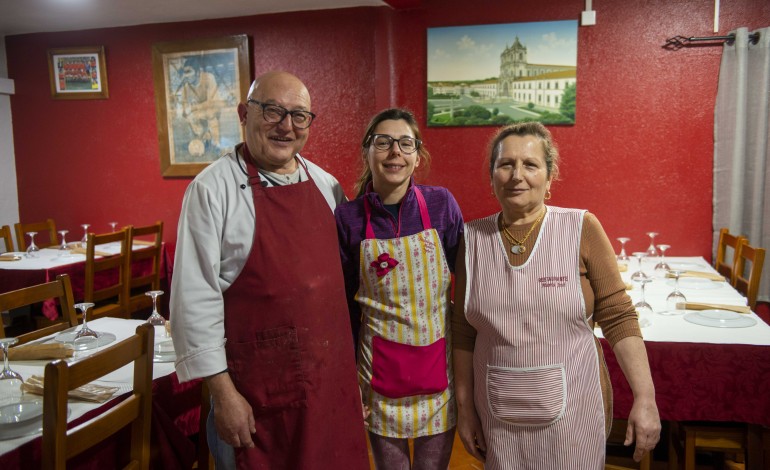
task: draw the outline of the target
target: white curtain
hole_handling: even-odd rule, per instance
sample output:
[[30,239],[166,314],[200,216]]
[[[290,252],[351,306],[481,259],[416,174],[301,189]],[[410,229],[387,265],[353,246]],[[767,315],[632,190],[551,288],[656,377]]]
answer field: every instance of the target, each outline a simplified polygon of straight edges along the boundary
[[[770,156],[770,140],[768,136],[770,129],[770,26],[750,33],[746,27],[734,30],[735,40],[730,44],[725,43],[720,68],[718,88],[715,110],[714,177],[714,209],[713,220],[714,250],[717,243],[720,228],[728,227],[731,233],[745,235],[753,247],[761,246],[770,252],[770,166],[767,161]],[[766,259],[758,300],[770,301],[770,261]],[[756,45],[750,41],[750,34],[760,34]]]

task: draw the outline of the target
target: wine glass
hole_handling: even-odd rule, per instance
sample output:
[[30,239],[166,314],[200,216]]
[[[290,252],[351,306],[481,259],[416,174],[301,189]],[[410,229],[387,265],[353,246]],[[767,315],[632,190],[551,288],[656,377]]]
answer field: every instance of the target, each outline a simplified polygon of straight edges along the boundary
[[658,253],[656,247],[654,243],[655,236],[659,235],[658,234],[657,232],[647,232],[647,234],[650,238],[650,245],[647,250],[646,254],[650,257],[654,257],[658,255]]
[[22,376],[18,373],[12,370],[9,365],[8,352],[8,348],[18,342],[18,338],[9,337],[0,339],[0,346],[3,352],[3,358],[4,366],[2,372],[0,372],[0,403],[12,403],[21,399],[21,385],[23,381]]
[[[683,305],[686,301],[686,297],[684,295],[679,289],[679,281],[680,275],[684,272],[681,270],[670,270],[669,272],[673,275],[675,280],[674,289],[667,297],[667,310],[659,313],[667,315],[677,315],[685,313],[685,310]],[[678,306],[682,304],[681,308]]]
[[634,305],[638,315],[638,319],[641,327],[651,326],[651,322],[648,317],[654,312],[650,304],[646,302],[645,295],[645,287],[647,283],[652,282],[652,278],[645,278],[643,279],[638,279],[636,282],[640,283],[641,289],[641,300]]
[[111,231],[114,232],[116,231],[116,227],[118,223],[116,222],[111,222],[107,223],[111,226]]
[[80,244],[81,248],[86,248],[87,244],[88,229],[90,226],[90,224],[83,224],[80,226],[84,229],[84,234],[80,242]]
[[78,303],[74,305],[75,308],[81,311],[83,319],[82,327],[76,333],[73,340],[74,350],[81,350],[88,349],[93,342],[98,340],[100,333],[95,331],[88,327],[87,320],[87,311],[95,305],[94,303],[86,302]]
[[620,261],[628,261],[629,259],[628,255],[626,253],[625,249],[625,245],[629,240],[630,242],[630,238],[626,237],[620,237],[616,239],[621,243],[621,247],[620,252],[617,256],[617,260]]
[[61,244],[58,249],[59,249],[59,257],[65,258],[71,256],[70,253],[67,242],[66,243],[65,237],[69,230],[59,230],[58,232],[61,237]]
[[152,313],[148,319],[147,322],[152,325],[157,326],[164,327],[163,330],[165,333],[165,325],[166,321],[164,317],[159,314],[157,307],[157,297],[163,294],[164,292],[160,290],[153,290],[145,293],[145,295],[152,297],[153,309]]
[[638,270],[631,275],[631,281],[639,281],[642,279],[647,279],[650,277],[645,273],[643,272],[642,267],[642,258],[646,257],[646,252],[634,252],[633,255],[637,259],[638,263]]
[[659,278],[665,278],[667,273],[672,268],[668,265],[665,260],[665,254],[666,250],[670,248],[670,245],[664,244],[658,244],[657,247],[660,253],[660,257],[659,262],[655,265],[654,270],[655,276]]
[[37,232],[27,232],[30,238],[30,244],[26,251],[26,257],[31,258],[35,258],[39,256],[39,252],[40,250],[35,243],[34,238]]

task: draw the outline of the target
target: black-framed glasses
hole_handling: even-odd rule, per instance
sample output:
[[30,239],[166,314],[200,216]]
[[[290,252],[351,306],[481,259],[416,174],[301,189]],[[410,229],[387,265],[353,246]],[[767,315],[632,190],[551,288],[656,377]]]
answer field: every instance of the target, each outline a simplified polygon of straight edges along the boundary
[[370,138],[370,143],[372,143],[376,149],[383,151],[387,151],[391,149],[395,141],[398,145],[401,151],[406,154],[410,154],[418,150],[422,142],[421,140],[411,137],[401,137],[397,139],[387,134],[373,134]]
[[316,117],[314,113],[308,111],[296,110],[291,111],[279,105],[263,103],[253,99],[248,99],[246,103],[254,103],[260,106],[262,109],[263,118],[270,123],[281,123],[288,113],[291,117],[291,121],[294,126],[301,129],[308,128]]

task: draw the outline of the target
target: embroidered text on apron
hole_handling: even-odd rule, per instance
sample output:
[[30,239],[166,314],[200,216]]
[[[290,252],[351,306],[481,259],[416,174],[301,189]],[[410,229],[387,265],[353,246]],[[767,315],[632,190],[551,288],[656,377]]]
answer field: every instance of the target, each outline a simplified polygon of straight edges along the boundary
[[605,443],[604,414],[599,377],[599,361],[592,332],[587,322],[579,275],[579,250],[583,212],[549,206],[539,236],[529,258],[523,265],[516,267],[510,265],[497,224],[497,214],[466,225],[466,262],[468,277],[465,312],[469,322],[478,332],[474,350],[474,401],[483,427],[488,450],[485,468],[489,470],[514,469],[560,470],[571,468],[594,470],[603,469]]
[[432,227],[424,199],[419,189],[413,186],[420,210],[424,231],[412,235],[382,240],[376,239],[370,221],[371,210],[368,200],[364,198],[366,217],[366,239],[361,242],[360,286],[355,298],[360,304],[363,315],[358,368],[364,401],[370,408],[369,431],[379,435],[401,438],[426,436],[444,432],[454,427],[456,422],[449,328],[447,324],[450,309],[449,296],[451,277],[439,234]]
[[[352,341],[335,225],[328,205],[305,167],[309,181],[283,186],[264,187],[259,184],[252,185],[256,219],[253,245],[245,266],[235,281],[224,294],[227,365],[237,389],[250,403],[254,411],[257,432],[251,437],[257,447],[250,449],[236,448],[236,461],[240,469],[368,469],[368,457],[359,393],[356,380]],[[257,169],[248,161],[249,176],[258,181]]]

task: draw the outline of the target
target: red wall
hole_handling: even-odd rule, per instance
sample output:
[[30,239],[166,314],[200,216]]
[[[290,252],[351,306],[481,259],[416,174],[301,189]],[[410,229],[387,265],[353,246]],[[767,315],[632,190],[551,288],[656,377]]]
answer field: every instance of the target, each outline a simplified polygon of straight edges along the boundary
[[[279,14],[220,20],[6,37],[9,77],[15,81],[16,94],[11,98],[21,218],[30,221],[54,216],[60,228],[68,228],[80,237],[79,223],[91,223],[96,230],[107,229],[107,221],[138,225],[161,219],[167,223],[166,241],[174,241],[181,198],[190,179],[163,179],[160,175],[150,48],[155,42],[239,34],[250,35],[254,76],[272,68],[294,71],[309,87],[318,117],[304,154],[334,172],[351,195],[359,164],[357,144],[370,116],[383,107],[395,105],[411,108],[425,122],[426,27],[576,19],[585,5],[583,0],[553,0],[545,2],[426,0],[416,9],[361,8]],[[660,231],[659,242],[672,244],[671,254],[711,256],[713,113],[721,48],[714,46],[668,51],[660,47],[670,36],[712,36],[714,0],[628,2],[624,0],[596,0],[597,25],[578,29],[578,86],[576,126],[551,128],[563,158],[562,179],[552,187],[552,204],[589,209],[598,215],[610,237],[629,236],[631,252],[647,247],[646,231]],[[455,194],[468,221],[497,210],[484,168],[486,146],[494,127],[422,129],[434,161],[426,182],[446,186]],[[86,45],[105,45],[110,99],[87,101],[59,101],[50,99],[46,48]],[[743,25],[755,29],[770,24],[770,3],[765,0],[736,0],[721,3],[720,35]]]

